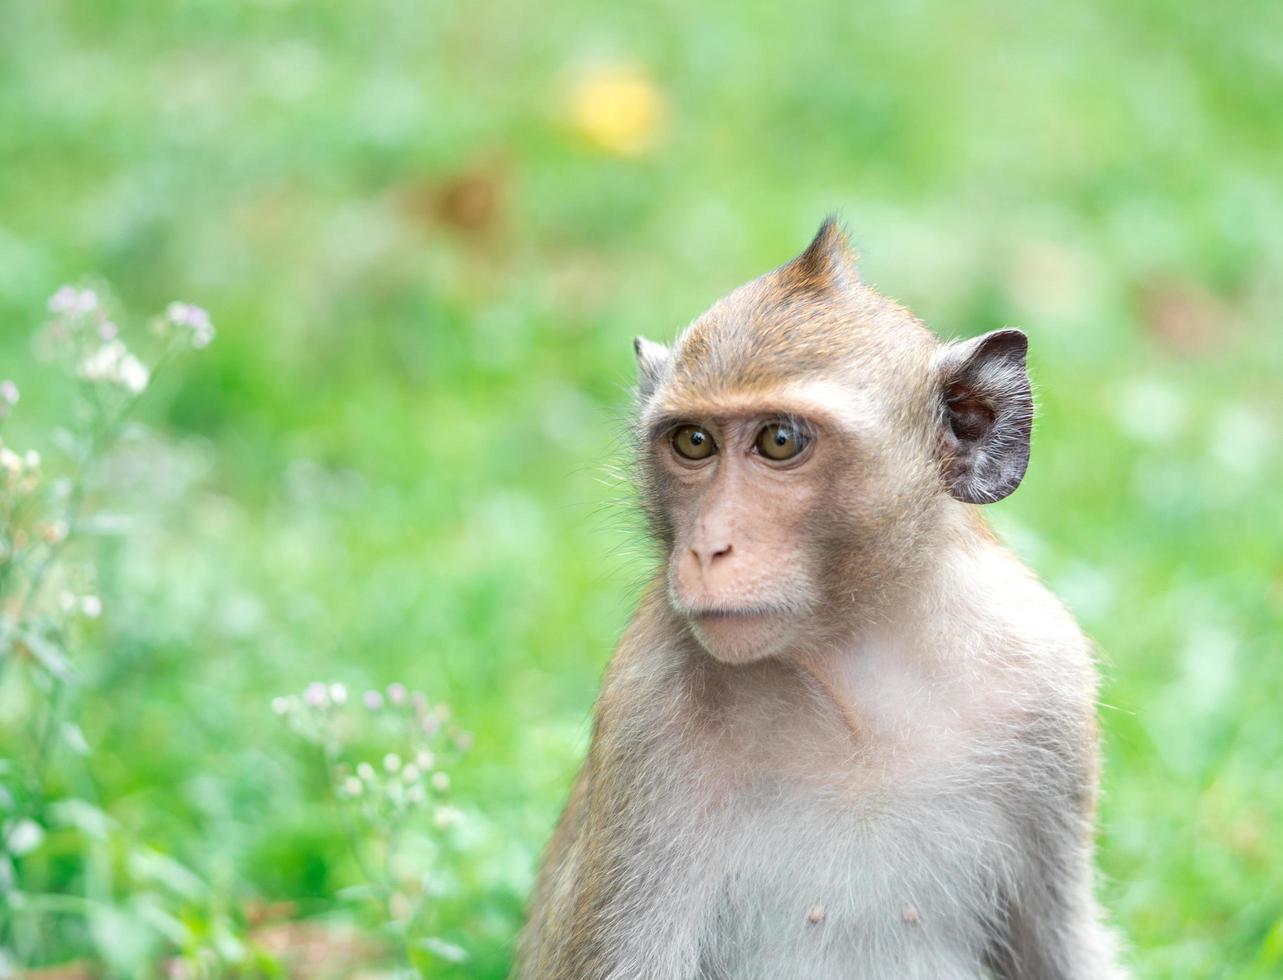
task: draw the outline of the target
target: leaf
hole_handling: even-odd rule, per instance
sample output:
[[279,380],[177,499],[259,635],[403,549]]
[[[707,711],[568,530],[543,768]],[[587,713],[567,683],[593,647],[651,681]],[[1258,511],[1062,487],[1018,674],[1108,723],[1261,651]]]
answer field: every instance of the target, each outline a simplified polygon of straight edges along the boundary
[[335,894],[339,900],[356,902],[379,898],[383,893],[382,889],[368,884],[362,884],[341,888]]
[[153,944],[153,937],[150,929],[143,925],[138,916],[112,906],[98,906],[91,909],[89,916],[90,931],[95,947],[116,975],[143,977]]
[[159,884],[183,898],[193,901],[203,898],[208,890],[202,879],[178,861],[147,848],[136,848],[129,856],[130,871],[138,878]]
[[246,949],[244,945],[224,920],[215,924],[213,932],[213,943],[223,961],[229,964],[235,964],[243,962],[246,957]]
[[75,798],[66,798],[50,805],[49,812],[51,822],[61,827],[71,827],[77,829],[87,837],[97,840],[106,840],[114,824],[112,818],[99,808],[84,800]]
[[69,721],[64,721],[62,725],[62,734],[64,741],[73,752],[83,757],[90,754],[90,747],[81,729],[76,723]]
[[182,949],[192,938],[191,931],[184,923],[164,909],[160,901],[153,895],[144,900],[142,896],[134,903],[141,921],[145,922],[172,944]]
[[65,653],[58,644],[34,631],[28,630],[21,633],[21,642],[37,661],[52,675],[61,680],[67,680],[72,676],[73,668]]
[[440,959],[456,964],[466,962],[470,957],[465,950],[458,946],[436,937],[426,937],[415,940],[414,945],[435,956]]

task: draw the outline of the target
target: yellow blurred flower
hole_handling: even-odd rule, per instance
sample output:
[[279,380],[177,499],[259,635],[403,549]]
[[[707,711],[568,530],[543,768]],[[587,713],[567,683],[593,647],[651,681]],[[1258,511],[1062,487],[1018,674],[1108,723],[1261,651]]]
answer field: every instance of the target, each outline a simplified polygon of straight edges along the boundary
[[598,148],[618,155],[637,155],[652,149],[658,140],[667,112],[664,96],[647,71],[637,66],[615,64],[598,67],[582,75],[575,83],[570,96],[570,114],[576,130]]

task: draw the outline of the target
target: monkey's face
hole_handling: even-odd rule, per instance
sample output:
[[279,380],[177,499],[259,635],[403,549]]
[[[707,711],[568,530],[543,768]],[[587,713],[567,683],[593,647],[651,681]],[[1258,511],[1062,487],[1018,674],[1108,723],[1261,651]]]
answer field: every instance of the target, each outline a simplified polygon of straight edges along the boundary
[[886,439],[876,435],[886,423],[870,404],[856,411],[857,399],[831,385],[812,385],[798,391],[721,402],[705,411],[665,412],[654,419],[648,432],[647,464],[654,522],[667,549],[667,584],[671,608],[688,622],[694,636],[713,657],[729,662],[746,662],[820,643],[880,586],[870,574],[900,549],[887,543],[906,531],[898,525],[912,516],[905,504],[905,487],[932,480],[931,462],[915,441],[900,440],[893,459],[882,458]]
[[644,494],[653,529],[666,550],[669,603],[712,657],[740,663],[791,652],[821,651],[882,616],[946,536],[942,522],[960,517],[955,502],[985,503],[1002,498],[1019,484],[1027,462],[1032,405],[1024,363],[1025,337],[1009,329],[943,347],[913,316],[860,283],[844,238],[828,221],[807,250],[792,262],[732,292],[689,326],[671,348],[640,339],[634,342],[639,361]]
[[667,421],[654,437],[652,457],[658,470],[656,484],[664,486],[664,508],[671,521],[672,545],[668,563],[669,595],[674,609],[688,620],[697,639],[713,656],[730,661],[745,661],[768,655],[792,639],[792,627],[812,606],[810,562],[797,540],[816,502],[817,455],[824,453],[823,435],[811,421],[783,414]]

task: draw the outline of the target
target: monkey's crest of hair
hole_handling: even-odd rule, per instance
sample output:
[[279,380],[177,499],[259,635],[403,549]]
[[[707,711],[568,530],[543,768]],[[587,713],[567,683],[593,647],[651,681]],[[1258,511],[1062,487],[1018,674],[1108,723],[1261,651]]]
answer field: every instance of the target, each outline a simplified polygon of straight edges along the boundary
[[745,394],[763,392],[782,383],[847,373],[860,362],[871,358],[902,359],[907,350],[929,351],[937,341],[911,313],[860,281],[856,254],[834,216],[829,216],[804,252],[788,263],[732,291],[691,324],[670,349],[640,337],[635,342],[640,368],[639,394],[643,404],[662,387],[675,402],[681,403],[696,395],[710,399],[727,390]]

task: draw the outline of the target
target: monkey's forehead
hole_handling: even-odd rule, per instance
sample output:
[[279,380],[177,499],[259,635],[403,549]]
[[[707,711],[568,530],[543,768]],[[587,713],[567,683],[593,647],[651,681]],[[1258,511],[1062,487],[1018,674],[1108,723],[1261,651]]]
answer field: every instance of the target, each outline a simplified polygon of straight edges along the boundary
[[906,353],[928,358],[938,342],[909,311],[861,283],[845,280],[835,286],[802,286],[779,270],[745,284],[717,302],[682,333],[673,349],[670,377],[674,384],[703,390],[725,386],[741,390],[762,389],[801,378],[824,377],[856,365],[869,372],[892,367]]
[[875,430],[882,421],[887,405],[869,389],[825,379],[810,379],[765,386],[753,390],[731,389],[695,391],[679,387],[664,387],[646,406],[639,421],[644,431],[651,431],[675,420],[732,420],[770,415],[793,416],[852,430]]
[[888,323],[866,320],[859,311],[831,309],[772,311],[714,310],[687,329],[675,345],[650,407],[674,414],[693,413],[703,417],[742,415],[764,410],[793,411],[785,402],[799,402],[806,411],[822,408],[841,412],[852,404],[870,406],[872,393],[911,389],[924,374],[938,343],[916,321]]

